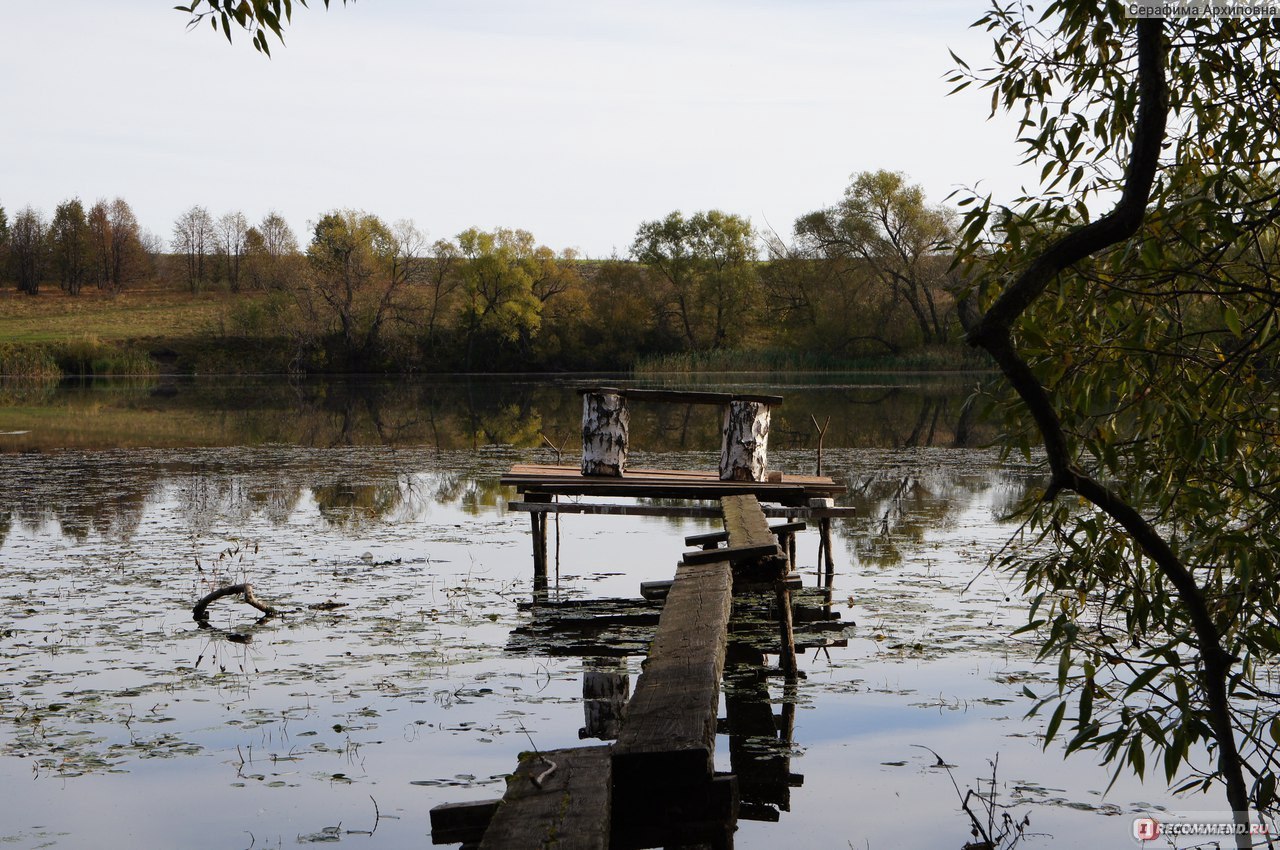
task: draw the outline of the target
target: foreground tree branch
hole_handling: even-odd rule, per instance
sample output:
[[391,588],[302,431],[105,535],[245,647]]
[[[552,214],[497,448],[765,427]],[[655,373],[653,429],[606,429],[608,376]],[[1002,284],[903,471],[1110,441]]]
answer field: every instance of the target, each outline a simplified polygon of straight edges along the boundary
[[[1249,796],[1230,711],[1228,680],[1234,660],[1224,648],[1222,638],[1199,584],[1159,531],[1131,504],[1078,466],[1051,394],[1013,343],[1014,326],[1059,274],[1085,259],[1133,237],[1141,227],[1152,192],[1165,138],[1169,104],[1163,22],[1157,18],[1137,21],[1137,116],[1120,199],[1112,210],[1103,217],[1067,232],[1035,256],[1022,272],[1000,292],[986,312],[977,317],[972,303],[963,308],[968,342],[989,352],[1032,416],[1041,436],[1052,476],[1044,500],[1051,500],[1064,489],[1081,495],[1122,527],[1175,589],[1191,621],[1202,664],[1199,677],[1217,749],[1218,769],[1225,783],[1227,796],[1238,823],[1249,824]],[[1236,846],[1249,847],[1248,837],[1240,837]]]

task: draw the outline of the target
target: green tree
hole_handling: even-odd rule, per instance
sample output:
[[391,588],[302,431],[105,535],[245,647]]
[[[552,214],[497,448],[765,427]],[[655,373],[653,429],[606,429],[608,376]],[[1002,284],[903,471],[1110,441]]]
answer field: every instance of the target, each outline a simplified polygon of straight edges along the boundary
[[32,295],[38,294],[40,285],[46,273],[48,264],[47,225],[39,211],[28,205],[18,212],[9,230],[9,260],[12,276],[19,291]]
[[[995,34],[995,66],[975,73],[962,63],[953,79],[959,89],[975,83],[991,91],[993,106],[1017,115],[1028,159],[1042,164],[1042,190],[1001,207],[988,197],[968,197],[959,252],[975,282],[960,310],[970,343],[989,351],[1008,382],[1008,444],[1025,452],[1042,445],[1049,478],[1027,513],[1048,548],[1012,557],[1034,599],[1029,629],[1041,630],[1043,654],[1059,658],[1058,689],[1047,737],[1068,731],[1067,751],[1094,749],[1117,768],[1145,773],[1149,753],[1181,788],[1222,786],[1239,823],[1277,808],[1280,694],[1272,679],[1280,653],[1280,500],[1280,420],[1276,418],[1275,376],[1280,373],[1279,143],[1275,118],[1280,85],[1280,46],[1272,20],[1261,18],[1129,19],[1120,3],[1051,2],[1036,27],[1025,4],[997,5],[978,23]],[[1206,765],[1193,755],[1204,747],[1212,757]]]
[[631,247],[631,255],[650,270],[666,291],[664,309],[677,325],[687,350],[730,348],[742,343],[753,326],[758,308],[760,292],[755,263],[757,256],[754,232],[748,220],[735,215],[712,210],[696,213],[686,219],[680,211],[673,212],[663,219],[641,223]]
[[116,197],[108,207],[108,225],[110,233],[108,263],[108,287],[113,294],[141,278],[145,272],[147,265],[146,250],[143,244],[141,229],[130,206],[123,198]]
[[86,214],[88,230],[88,254],[89,278],[97,288],[102,289],[108,287],[111,276],[111,247],[112,241],[109,209],[106,200],[98,199]]
[[924,344],[947,342],[954,320],[950,258],[944,249],[954,238],[951,226],[953,215],[947,209],[926,204],[922,187],[909,184],[904,173],[881,171],[856,173],[840,204],[800,217],[795,227],[798,238],[815,253],[835,262],[853,263],[876,278],[893,299],[909,308]]
[[308,272],[295,292],[307,314],[336,329],[336,336],[348,365],[360,367],[372,365],[377,358],[386,355],[383,346],[389,324],[413,322],[413,306],[405,297],[407,287],[415,278],[418,267],[415,252],[422,241],[421,234],[409,222],[392,229],[375,215],[347,210],[331,212],[323,216],[313,229],[313,237],[306,253]]
[[7,216],[3,207],[4,206],[0,206],[0,276],[4,275],[9,269],[8,251],[9,237],[9,228]]
[[466,341],[466,367],[471,369],[478,346],[487,346],[496,355],[506,348],[528,355],[532,341],[540,330],[546,302],[565,290],[567,274],[551,250],[537,244],[532,234],[524,230],[500,228],[491,232],[471,228],[459,234],[456,239],[462,262],[459,270],[464,300],[462,327]]
[[863,262],[830,252],[804,238],[789,244],[774,234],[765,241],[769,259],[759,272],[765,300],[778,340],[792,348],[804,351],[824,351],[846,355],[897,353],[919,341],[912,318],[903,314],[906,308]]
[[49,230],[51,261],[62,289],[71,295],[78,295],[83,285],[90,276],[90,237],[88,223],[82,203],[78,198],[62,202],[56,209]]
[[441,329],[449,310],[453,294],[458,291],[462,283],[459,271],[462,261],[459,247],[450,240],[437,240],[431,247],[431,261],[424,277],[427,293],[426,303],[425,338],[424,343],[429,357],[435,354]]
[[4,207],[0,204],[0,269],[7,268],[7,252],[9,237],[9,228],[7,216]]

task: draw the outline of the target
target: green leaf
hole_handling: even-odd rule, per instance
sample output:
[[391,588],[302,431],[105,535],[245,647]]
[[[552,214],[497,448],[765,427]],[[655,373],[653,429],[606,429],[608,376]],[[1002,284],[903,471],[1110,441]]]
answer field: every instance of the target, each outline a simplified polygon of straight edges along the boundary
[[1059,703],[1047,726],[1043,745],[1042,749],[1046,749],[1055,736],[1060,726],[1065,714],[1066,707],[1066,702],[1064,701]]
[[1138,675],[1128,687],[1125,692],[1125,697],[1129,696],[1146,687],[1165,669],[1164,665],[1153,665]]

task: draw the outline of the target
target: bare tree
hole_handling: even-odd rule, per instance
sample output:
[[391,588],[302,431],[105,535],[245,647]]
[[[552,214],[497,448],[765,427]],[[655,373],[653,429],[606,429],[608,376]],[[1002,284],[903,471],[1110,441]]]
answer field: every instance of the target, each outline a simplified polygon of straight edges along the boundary
[[187,282],[191,292],[197,292],[206,281],[206,261],[214,243],[214,222],[207,209],[198,205],[192,207],[180,215],[174,224],[171,245],[174,252],[184,258]]
[[239,210],[224,214],[217,221],[214,234],[217,253],[222,262],[224,275],[231,292],[240,292],[242,263],[246,251],[246,239],[249,225],[245,216]]
[[275,211],[267,214],[257,226],[248,228],[245,235],[245,258],[246,272],[252,285],[259,289],[276,290],[286,288],[290,276],[298,272],[300,255],[297,239],[287,222]]

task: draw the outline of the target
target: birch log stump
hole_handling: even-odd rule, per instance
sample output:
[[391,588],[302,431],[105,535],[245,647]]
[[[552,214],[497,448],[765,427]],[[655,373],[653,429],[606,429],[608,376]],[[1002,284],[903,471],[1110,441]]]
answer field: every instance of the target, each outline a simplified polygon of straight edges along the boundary
[[722,450],[719,479],[726,481],[764,481],[766,477],[767,449],[771,411],[770,406],[758,401],[730,401],[725,410]]
[[581,471],[584,476],[620,477],[624,475],[628,446],[629,416],[625,397],[614,393],[588,393],[583,396],[583,449]]

